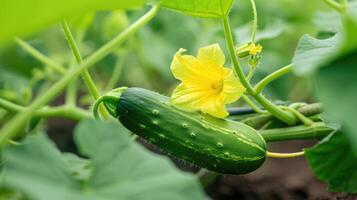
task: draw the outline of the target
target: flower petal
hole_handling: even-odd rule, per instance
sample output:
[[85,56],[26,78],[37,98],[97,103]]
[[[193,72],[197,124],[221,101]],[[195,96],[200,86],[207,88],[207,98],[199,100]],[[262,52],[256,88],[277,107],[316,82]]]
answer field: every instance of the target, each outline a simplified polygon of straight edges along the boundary
[[228,116],[229,113],[227,111],[225,106],[223,102],[220,101],[218,96],[214,95],[213,95],[201,102],[200,107],[202,112],[213,116],[219,118],[224,118],[224,117]]
[[200,65],[198,59],[192,56],[188,55],[181,55],[181,53],[187,51],[184,49],[180,49],[175,55],[172,61],[170,68],[175,78],[182,81],[187,80],[197,79],[201,78],[202,70],[202,65]]
[[223,52],[218,44],[213,44],[208,46],[200,48],[198,51],[198,55],[197,57],[201,62],[205,62],[209,64],[214,66],[219,67],[223,66],[225,62],[225,57]]
[[220,97],[225,104],[233,103],[241,97],[245,91],[245,89],[241,82],[240,82],[238,78],[236,78],[232,70],[226,68],[227,72],[228,72],[225,78],[224,77],[223,89],[221,94]]
[[175,88],[171,97],[171,103],[178,106],[190,111],[197,110],[200,108],[197,106],[198,100],[205,97],[207,93],[208,92],[199,88],[188,87],[182,83]]

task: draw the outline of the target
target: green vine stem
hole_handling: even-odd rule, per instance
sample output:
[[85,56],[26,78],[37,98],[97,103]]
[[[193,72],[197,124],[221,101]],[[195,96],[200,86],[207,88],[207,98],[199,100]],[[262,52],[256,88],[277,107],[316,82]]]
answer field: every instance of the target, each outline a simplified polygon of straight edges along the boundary
[[250,81],[252,78],[255,72],[255,68],[254,68],[250,66],[250,68],[249,72],[247,76],[247,80]]
[[312,126],[314,125],[314,121],[310,119],[302,114],[297,110],[294,108],[289,107],[285,106],[282,106],[282,108],[290,111],[295,114],[296,117],[306,126]]
[[[78,121],[83,119],[92,117],[91,113],[83,109],[75,107],[69,106],[58,106],[56,107],[46,107],[39,110],[34,113],[34,116],[43,117],[47,118],[48,117],[63,117],[69,119]],[[4,108],[6,110],[13,112],[24,112],[26,111],[26,107],[21,106],[0,98],[0,107]]]
[[70,70],[63,76],[52,86],[48,89],[46,93],[34,100],[32,104],[23,112],[19,113],[0,130],[0,148],[3,148],[7,141],[15,136],[20,132],[25,125],[27,120],[38,110],[59,95],[68,85],[74,78],[80,75],[83,71],[97,62],[117,48],[118,45],[124,42],[127,38],[133,34],[152,19],[158,12],[160,8],[157,4],[152,9],[130,26],[117,36],[103,46],[95,52],[82,62],[79,66],[74,68]]
[[334,0],[324,0],[324,2],[332,8],[339,12],[340,13],[344,13],[346,11],[347,7],[347,1],[344,0],[343,5],[339,3]]
[[[63,30],[69,45],[75,58],[77,62],[77,64],[81,64],[83,61],[83,60],[78,47],[68,25],[68,24],[65,20],[63,21],[62,22],[62,28]],[[95,100],[100,97],[100,93],[95,84],[92,78],[87,69],[86,69],[82,72],[82,76],[89,91]]]
[[[267,123],[272,120],[273,120],[273,116],[269,113],[265,113],[267,114],[257,114],[253,116],[251,116],[241,120],[241,122],[242,122],[256,129],[259,129]],[[321,114],[322,112],[322,108],[320,103],[314,103],[312,104],[307,104],[298,109],[299,113],[300,113],[305,116],[310,118],[311,119],[315,116]]]
[[261,93],[266,86],[273,81],[278,78],[292,71],[292,64],[290,64],[286,66],[282,68],[281,68],[274,72],[270,74],[263,79],[256,85],[254,89],[257,94]]
[[[83,59],[79,50],[79,48],[71,32],[67,22],[65,20],[63,21],[62,22],[62,27],[65,34],[67,40],[74,56],[78,65],[82,63]],[[82,77],[88,89],[94,100],[98,99],[100,97],[100,93],[95,84],[88,70],[89,69],[87,69],[82,72]],[[100,106],[99,110],[102,116],[106,118],[110,117],[109,116],[104,107]]]
[[335,129],[328,127],[325,123],[321,122],[317,122],[310,126],[301,125],[292,127],[280,128],[273,129],[261,130],[259,132],[266,141],[266,142],[270,142],[285,141],[290,140],[311,139],[317,139],[322,138],[326,136],[335,131]]
[[6,110],[14,112],[19,112],[17,111],[23,110],[24,107],[21,106],[11,102],[4,99],[0,98],[0,107],[4,108]]
[[266,113],[258,107],[247,95],[243,95],[242,97],[245,102],[257,113]]
[[91,113],[83,109],[76,107],[68,106],[64,105],[66,106],[51,107],[43,108],[36,112],[35,115],[36,116],[47,118],[50,117],[61,117],[69,119],[76,121],[79,121],[85,119],[92,118],[92,117]]
[[257,11],[256,7],[255,0],[250,0],[252,6],[253,14],[253,25],[252,30],[251,41],[254,45],[256,38],[257,27],[258,21]]
[[229,52],[233,66],[234,71],[243,85],[246,89],[248,93],[249,94],[267,110],[277,118],[282,121],[288,124],[292,125],[296,123],[297,119],[293,113],[280,109],[279,107],[275,105],[263,96],[261,94],[255,93],[255,91],[246,78],[241,67],[236,54],[235,52],[233,39],[228,19],[228,17],[224,17],[223,20],[223,24],[226,41]]
[[35,58],[37,59],[47,66],[51,68],[55,71],[63,75],[66,71],[66,69],[49,58],[36,49],[26,42],[20,39],[21,38],[16,38],[15,40],[19,46],[20,46],[25,50],[31,55]]
[[120,78],[122,69],[124,64],[125,59],[127,55],[128,54],[126,50],[123,52],[121,52],[116,54],[117,60],[113,70],[112,75],[109,80],[105,88],[106,88],[105,91],[108,91],[114,88],[118,82]]
[[[75,79],[69,84],[71,86],[67,87],[66,92],[65,100],[65,104],[71,106],[76,106],[77,102],[77,97],[78,81],[79,80]],[[73,60],[70,65],[70,69],[74,68],[75,66],[75,61]]]

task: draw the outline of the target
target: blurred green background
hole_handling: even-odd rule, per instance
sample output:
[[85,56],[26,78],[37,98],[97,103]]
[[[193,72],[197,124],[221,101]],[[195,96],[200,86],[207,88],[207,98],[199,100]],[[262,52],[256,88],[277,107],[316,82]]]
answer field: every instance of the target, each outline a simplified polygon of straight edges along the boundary
[[[180,48],[188,49],[188,54],[195,55],[199,47],[218,42],[224,50],[225,44],[220,19],[204,19],[186,16],[163,8],[155,18],[115,52],[89,69],[97,84],[104,92],[110,89],[107,83],[116,65],[120,66],[115,73],[120,79],[116,86],[138,86],[157,91],[169,95],[177,83],[171,74],[169,68],[174,53]],[[257,0],[258,18],[258,39],[262,38],[259,42],[263,47],[262,61],[253,78],[253,82],[260,80],[263,76],[290,63],[299,39],[304,33],[315,35],[317,30],[313,22],[317,11],[322,11],[328,8],[321,1],[272,0],[268,2],[261,0]],[[46,76],[54,80],[58,78],[56,74],[46,68],[13,41],[0,49],[0,96],[4,98],[23,105],[27,104],[37,95],[46,90],[51,82],[47,81]],[[80,45],[80,49],[84,56],[88,55],[114,36],[143,14],[146,9],[129,11],[103,11],[70,18],[70,24]],[[23,39],[59,63],[69,67],[73,62],[73,58],[59,24],[57,24],[44,30]],[[311,101],[311,85],[310,80],[289,75],[270,85],[267,89],[267,94],[274,99],[300,101]],[[252,18],[250,1],[235,1],[230,17],[233,31],[239,44],[248,42],[250,34],[250,25]],[[91,104],[90,98],[84,95],[80,101],[85,105]],[[226,53],[227,66],[230,66],[227,52]],[[81,87],[82,92],[86,92],[86,87]]]

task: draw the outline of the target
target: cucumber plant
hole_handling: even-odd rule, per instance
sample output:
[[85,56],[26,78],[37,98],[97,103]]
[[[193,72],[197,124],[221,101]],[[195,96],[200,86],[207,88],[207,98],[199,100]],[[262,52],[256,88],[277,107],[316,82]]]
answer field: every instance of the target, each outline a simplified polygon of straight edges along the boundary
[[[123,199],[207,199],[197,181],[197,176],[205,186],[219,174],[244,174],[253,172],[262,166],[266,159],[305,156],[316,177],[327,184],[330,191],[357,194],[357,128],[354,116],[357,111],[353,103],[357,102],[355,73],[357,41],[354,36],[357,29],[357,1],[339,0],[325,0],[304,3],[320,8],[323,4],[330,12],[316,14],[313,20],[316,38],[304,34],[298,42],[294,40],[303,32],[311,32],[311,26],[289,20],[307,20],[316,10],[303,16],[298,6],[288,6],[280,2],[273,2],[278,8],[277,13],[286,13],[289,26],[283,26],[284,22],[276,22],[274,26],[262,20],[272,15],[271,9],[256,9],[267,5],[262,1],[204,0],[112,0],[77,2],[57,1],[45,2],[35,0],[21,2],[22,8],[13,1],[3,2],[0,18],[3,26],[0,36],[0,199]],[[73,138],[79,151],[75,154],[62,152],[43,134],[51,124],[49,118],[65,118],[79,123]],[[140,137],[160,148],[167,154],[201,168],[197,174],[182,173],[164,156],[157,156],[129,138]],[[317,138],[317,145],[293,153],[268,151],[270,142]],[[270,99],[283,99],[296,93],[304,97],[297,100],[278,102]],[[134,21],[140,11],[127,11],[147,5],[151,9]],[[280,86],[290,81],[296,83],[294,87],[287,90]],[[184,47],[191,51],[198,49],[197,56],[186,55]],[[182,82],[172,91],[173,77]],[[274,80],[287,75],[289,81],[282,79],[279,87]],[[299,30],[282,35],[284,28]],[[46,29],[42,29],[55,21],[60,25]],[[298,44],[292,54],[288,44]],[[201,177],[202,173],[210,177],[208,182]],[[228,103],[235,103],[234,107],[225,108]],[[272,69],[268,65],[285,66]],[[173,95],[161,95],[154,90]],[[224,65],[229,55],[228,68]],[[277,37],[273,42],[263,41]],[[265,30],[257,29],[265,24]],[[125,87],[134,85],[142,87]]]

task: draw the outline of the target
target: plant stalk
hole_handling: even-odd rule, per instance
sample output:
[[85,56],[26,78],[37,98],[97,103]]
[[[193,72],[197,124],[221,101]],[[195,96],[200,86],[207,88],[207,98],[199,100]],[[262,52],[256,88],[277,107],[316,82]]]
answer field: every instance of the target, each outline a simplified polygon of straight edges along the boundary
[[255,92],[259,94],[260,93],[261,93],[266,86],[273,81],[278,78],[292,71],[292,64],[290,64],[286,66],[282,68],[281,68],[274,72],[270,74],[260,81],[255,87]]
[[233,66],[233,69],[235,73],[243,85],[246,89],[248,94],[249,94],[267,110],[277,118],[282,121],[290,125],[294,124],[298,121],[294,114],[290,112],[282,110],[277,106],[275,105],[263,96],[261,94],[255,93],[255,91],[248,81],[247,80],[245,76],[238,60],[238,58],[235,52],[233,39],[228,19],[227,15],[223,20],[223,24],[226,41],[229,52]]
[[25,50],[31,55],[35,58],[42,62],[44,64],[51,68],[55,71],[63,75],[64,73],[65,75],[66,70],[64,67],[58,64],[54,61],[46,56],[36,49],[26,42],[20,39],[21,38],[16,38],[15,40],[19,46],[20,46]]
[[[67,40],[69,45],[76,60],[78,65],[82,63],[83,61],[82,57],[80,53],[78,45],[76,43],[74,38],[66,21],[63,21],[62,24],[62,28]],[[100,93],[95,84],[90,74],[86,68],[82,73],[82,76],[89,91],[94,99],[95,100],[100,97]]]
[[253,12],[253,25],[252,30],[251,41],[254,45],[256,38],[256,33],[257,31],[258,19],[256,5],[255,0],[250,0]]
[[[71,32],[67,22],[64,20],[62,23],[62,27],[73,54],[75,58],[78,65],[80,65],[83,61],[83,59],[79,50],[79,48]],[[88,89],[94,100],[96,100],[100,97],[100,93],[95,84],[87,68],[82,73],[82,77]],[[103,106],[100,106],[99,109],[100,112],[103,117],[107,118],[110,116],[109,115],[106,110]]]
[[319,139],[326,136],[335,131],[335,129],[328,127],[325,123],[321,122],[317,122],[310,126],[301,125],[292,127],[280,128],[273,129],[261,130],[259,132],[266,141],[267,142],[271,142],[284,141],[291,140],[312,139]]
[[[49,107],[45,107],[37,111],[36,111],[34,115],[40,117],[62,117],[73,120],[78,121],[82,119],[88,118],[92,117],[91,113],[83,109],[77,107],[65,105],[66,106]],[[12,112],[24,112],[28,109],[27,108],[20,105],[15,104],[11,102],[0,98],[0,107]]]
[[336,10],[336,11],[340,13],[344,13],[346,10],[346,6],[347,4],[342,5],[334,0],[324,0],[324,2],[332,8]]

